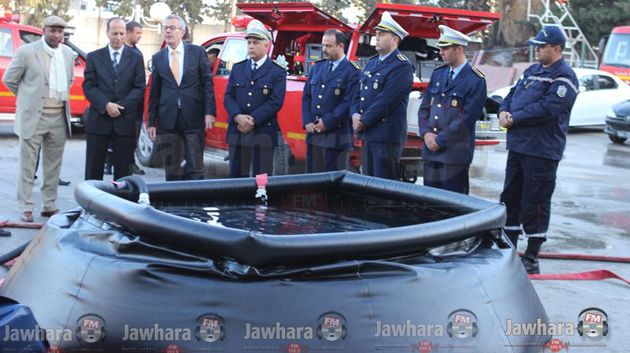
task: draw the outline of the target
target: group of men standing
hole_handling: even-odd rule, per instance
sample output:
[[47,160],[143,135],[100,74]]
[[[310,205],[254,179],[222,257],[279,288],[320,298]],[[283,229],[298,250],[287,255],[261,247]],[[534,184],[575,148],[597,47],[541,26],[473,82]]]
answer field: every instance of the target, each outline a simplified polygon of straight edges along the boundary
[[[401,154],[407,137],[407,104],[413,81],[412,63],[397,48],[408,33],[385,11],[376,29],[376,55],[370,58],[364,69],[346,57],[348,37],[336,28],[325,31],[322,37],[323,59],[311,67],[302,95],[302,125],[306,132],[307,151],[306,171],[310,173],[347,169],[355,135],[362,139],[362,170],[365,175],[398,180]],[[500,199],[507,205],[508,218],[505,230],[514,244],[523,233],[530,238],[523,262],[529,273],[539,272],[537,256],[549,225],[550,201],[555,185],[555,173],[565,145],[569,114],[578,91],[576,75],[561,57],[566,38],[556,27],[546,27],[529,43],[535,46],[539,64],[532,65],[511,91],[501,106],[500,125],[507,129],[507,147],[509,151],[504,189]],[[31,222],[34,205],[32,198],[33,176],[40,145],[44,151],[43,216],[56,214],[56,188],[66,134],[70,133],[68,95],[73,73],[72,53],[63,43],[64,20],[52,16],[44,20],[43,41],[26,45],[19,49],[4,77],[5,84],[18,98],[15,130],[20,139],[20,174],[18,194],[23,221]],[[152,57],[152,80],[150,89],[148,136],[157,139],[167,180],[203,179],[203,156],[205,131],[214,127],[216,111],[210,56],[203,48],[183,41],[187,26],[180,17],[171,14],[163,22],[166,46]],[[470,37],[441,24],[438,45],[445,64],[434,71],[418,112],[419,135],[423,139],[424,185],[466,194],[470,191],[468,170],[473,158],[476,120],[481,117],[487,93],[484,75],[466,61],[465,51]],[[107,151],[111,148],[115,179],[130,175],[135,164],[133,153],[142,116],[145,87],[144,60],[134,41],[125,46],[124,37],[137,28],[113,17],[107,23],[108,45],[88,54],[83,89],[91,104],[86,123],[86,179],[102,179]],[[248,58],[232,66],[223,104],[228,114],[227,142],[229,146],[230,177],[242,177],[273,172],[273,156],[279,137],[278,113],[284,104],[287,71],[267,55],[272,35],[259,20],[252,20],[246,31]]]

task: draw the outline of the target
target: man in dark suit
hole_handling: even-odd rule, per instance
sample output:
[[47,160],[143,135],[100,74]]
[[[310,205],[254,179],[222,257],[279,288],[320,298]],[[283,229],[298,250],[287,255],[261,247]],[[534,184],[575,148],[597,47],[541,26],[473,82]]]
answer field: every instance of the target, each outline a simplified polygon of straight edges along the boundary
[[224,102],[229,122],[226,139],[229,146],[230,177],[248,177],[251,168],[254,176],[261,173],[273,174],[273,155],[275,147],[278,143],[279,128],[277,115],[283,104],[286,90],[286,70],[273,62],[267,54],[271,35],[260,21],[252,20],[247,27],[248,59],[235,64],[232,69],[227,86]]
[[[141,38],[143,33],[143,29],[140,23],[133,21],[126,23],[126,29],[125,44],[131,49],[137,52],[141,56],[144,64],[144,59],[142,51],[138,47],[137,45]],[[144,94],[143,98],[138,107],[137,111],[136,133],[135,138],[136,144],[139,137],[140,130],[142,126],[143,122],[144,104]],[[133,174],[143,175],[146,173],[138,165],[134,163],[131,168]]]
[[304,89],[302,101],[302,124],[307,133],[306,140],[307,144],[306,173],[333,171],[347,169],[353,138],[352,128],[349,109],[360,75],[360,67],[357,63],[349,61],[343,53],[348,43],[347,36],[342,32],[336,29],[330,29],[323,33],[322,42],[325,59],[318,62],[309,70],[309,76]]
[[145,88],[145,77],[144,66],[141,56],[124,46],[125,22],[120,18],[111,18],[107,24],[107,35],[110,43],[105,47],[92,52],[88,54],[83,89],[86,97],[91,103],[86,123],[86,160],[85,179],[102,179],[107,148],[111,144],[113,151],[114,180],[131,174],[130,167],[134,164],[135,130],[137,107],[143,96]]
[[[154,140],[159,133],[159,151],[162,157],[167,181],[202,179],[204,175],[203,157],[205,130],[212,128],[215,120],[216,110],[211,70],[205,50],[200,46],[184,43],[183,39],[186,28],[184,21],[178,16],[169,14],[163,22],[163,26],[167,47],[152,56],[152,79],[149,100],[149,122],[148,135]],[[185,170],[181,164],[182,146],[186,165]]]

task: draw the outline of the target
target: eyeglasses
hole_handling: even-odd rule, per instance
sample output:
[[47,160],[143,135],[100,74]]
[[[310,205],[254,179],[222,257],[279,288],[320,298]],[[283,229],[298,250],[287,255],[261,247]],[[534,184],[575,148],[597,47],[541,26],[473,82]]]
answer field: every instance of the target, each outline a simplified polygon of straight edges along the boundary
[[181,29],[180,27],[174,26],[164,26],[161,28],[165,31],[173,31]]

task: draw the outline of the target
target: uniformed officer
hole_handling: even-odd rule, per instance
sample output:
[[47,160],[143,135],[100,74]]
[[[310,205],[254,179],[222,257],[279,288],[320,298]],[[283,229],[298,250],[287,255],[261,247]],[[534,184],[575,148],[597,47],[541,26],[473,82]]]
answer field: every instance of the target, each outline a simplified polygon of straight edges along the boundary
[[399,52],[398,47],[400,43],[408,34],[399,24],[395,22],[389,12],[384,12],[379,23],[376,27],[376,50],[378,54],[370,59],[362,72],[351,110],[354,130],[363,137],[362,156],[362,169],[364,174],[389,179],[397,179],[399,175],[399,166],[402,149],[406,141],[407,129],[407,121],[406,116],[408,97],[412,87],[413,79],[412,66],[407,57]]
[[419,132],[425,142],[422,153],[424,164],[424,185],[443,189],[465,194],[469,193],[469,166],[473,158],[475,142],[475,121],[481,116],[487,94],[486,82],[483,74],[466,61],[465,49],[471,39],[462,33],[440,24],[439,28],[441,35],[437,44],[445,64],[434,70],[427,90],[423,97],[418,115],[419,121]]
[[262,173],[272,174],[273,168],[273,153],[278,141],[279,128],[277,115],[283,104],[286,90],[286,71],[274,62],[267,54],[271,35],[260,21],[254,20],[248,24],[246,35],[249,58],[233,65],[229,79],[224,100],[224,104],[229,118],[226,140],[229,145],[229,151],[230,177],[246,177],[250,175],[250,168],[254,175]]
[[307,173],[341,170],[347,169],[353,138],[352,128],[349,110],[356,89],[360,74],[360,67],[357,63],[349,61],[345,56],[344,51],[348,43],[347,35],[336,29],[331,29],[324,32],[322,43],[325,59],[318,62],[310,69],[303,93],[302,104],[302,123],[307,133],[306,141],[307,145],[306,168]]
[[555,186],[556,172],[566,144],[570,113],[578,93],[578,81],[572,68],[563,60],[562,53],[565,43],[565,36],[559,28],[554,26],[545,26],[529,43],[535,47],[536,59],[540,62],[529,67],[501,104],[499,117],[501,126],[507,128],[507,143],[508,155],[504,188],[500,198],[507,208],[506,232],[515,246],[522,229],[528,238],[528,246],[522,261],[528,273],[539,273],[538,254],[543,243],[549,226],[551,199]]

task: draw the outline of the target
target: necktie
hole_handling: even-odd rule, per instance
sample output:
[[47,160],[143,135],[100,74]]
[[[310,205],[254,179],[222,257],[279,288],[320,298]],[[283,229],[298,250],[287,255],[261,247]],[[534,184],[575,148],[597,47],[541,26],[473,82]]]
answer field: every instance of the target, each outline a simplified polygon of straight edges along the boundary
[[450,70],[449,75],[447,79],[447,87],[451,83],[454,77],[454,71],[452,70]]
[[118,58],[119,52],[117,51],[116,50],[113,54],[112,64],[113,66],[114,72],[117,72],[119,61],[118,63]]
[[252,68],[252,72],[255,72],[257,69],[257,64],[258,63],[254,62]]
[[176,50],[172,50],[172,54],[171,69],[173,76],[175,79],[178,85],[180,84],[179,71],[178,54]]
[[330,74],[333,70],[333,64],[331,61],[329,64],[328,70],[328,74]]

